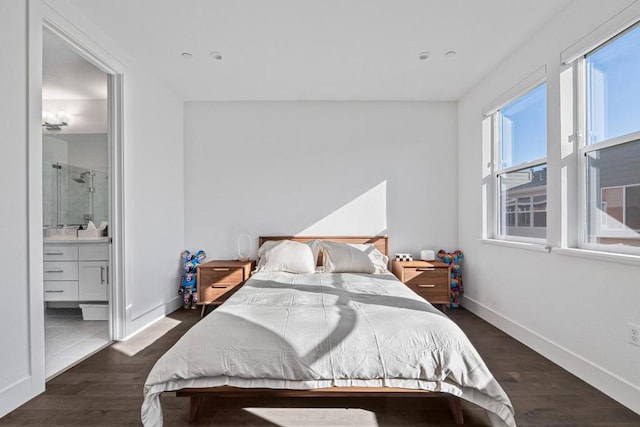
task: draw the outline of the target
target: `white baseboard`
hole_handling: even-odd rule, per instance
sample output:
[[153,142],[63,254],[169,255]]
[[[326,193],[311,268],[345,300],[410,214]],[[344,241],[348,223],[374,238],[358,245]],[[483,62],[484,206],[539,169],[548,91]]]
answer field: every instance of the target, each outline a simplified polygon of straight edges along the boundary
[[177,296],[165,304],[165,315],[167,315],[177,310],[183,306],[183,299],[181,296]]
[[[146,328],[181,307],[183,303],[182,296],[176,296],[167,302],[156,307],[135,318],[129,318],[126,327],[126,336],[119,341],[126,341]],[[127,317],[130,317],[130,311],[127,309]]]
[[25,403],[44,391],[44,383],[34,389],[33,377],[29,376],[17,381],[1,390],[0,391],[0,417],[2,417]]
[[463,297],[460,303],[463,307],[529,347],[538,353],[547,358],[633,411],[640,414],[640,388],[573,352],[546,338],[526,327],[508,318],[488,307],[468,297]]

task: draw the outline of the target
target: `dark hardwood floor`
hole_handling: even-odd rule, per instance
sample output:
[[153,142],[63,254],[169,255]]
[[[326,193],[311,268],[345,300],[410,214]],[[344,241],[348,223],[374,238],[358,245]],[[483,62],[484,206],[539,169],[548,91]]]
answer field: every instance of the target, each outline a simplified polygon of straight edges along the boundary
[[[516,411],[518,426],[640,426],[640,415],[636,414],[462,308],[449,310],[449,315],[465,331],[511,399]],[[149,371],[157,359],[188,329],[200,319],[198,310],[180,310],[169,316],[181,323],[132,357],[112,347],[105,349],[48,382],[46,392],[0,419],[0,426],[30,425],[103,426],[140,425],[140,410],[143,384]],[[376,399],[367,399],[295,401],[285,402],[246,401],[204,402],[197,425],[241,426],[418,426],[454,426],[446,399]],[[162,399],[166,427],[187,425],[186,418],[189,400],[166,394]],[[484,410],[463,401],[465,426],[489,426]]]

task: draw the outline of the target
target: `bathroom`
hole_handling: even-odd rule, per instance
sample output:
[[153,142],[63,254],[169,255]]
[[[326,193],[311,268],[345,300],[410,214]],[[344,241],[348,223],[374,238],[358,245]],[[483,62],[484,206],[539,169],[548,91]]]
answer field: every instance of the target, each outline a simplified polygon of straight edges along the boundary
[[42,140],[43,257],[45,328],[45,375],[48,380],[111,343],[110,311],[111,288],[110,271],[111,238],[109,232],[110,204],[108,112],[108,75],[87,61],[53,32],[45,30],[43,35]]

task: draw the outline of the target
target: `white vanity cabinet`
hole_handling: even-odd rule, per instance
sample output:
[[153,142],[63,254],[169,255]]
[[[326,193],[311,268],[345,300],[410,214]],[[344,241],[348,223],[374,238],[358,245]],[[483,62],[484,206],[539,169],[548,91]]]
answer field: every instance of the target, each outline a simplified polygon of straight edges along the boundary
[[45,244],[44,249],[44,301],[108,301],[109,274],[109,257],[108,244]]

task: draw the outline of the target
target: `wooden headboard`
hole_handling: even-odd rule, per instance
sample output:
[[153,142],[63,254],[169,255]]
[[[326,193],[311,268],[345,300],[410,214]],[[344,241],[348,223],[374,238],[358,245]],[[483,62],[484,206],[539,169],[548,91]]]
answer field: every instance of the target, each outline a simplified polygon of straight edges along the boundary
[[[325,240],[343,243],[363,244],[370,243],[374,245],[374,247],[384,254],[388,256],[388,236],[259,236],[259,246],[262,246],[263,243],[267,241],[278,240],[290,240],[300,242],[306,242],[314,240]],[[322,253],[319,253],[318,265],[322,265],[321,261]]]

